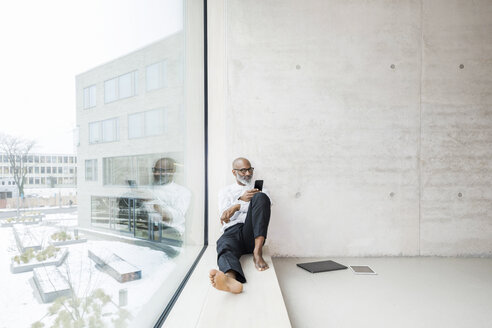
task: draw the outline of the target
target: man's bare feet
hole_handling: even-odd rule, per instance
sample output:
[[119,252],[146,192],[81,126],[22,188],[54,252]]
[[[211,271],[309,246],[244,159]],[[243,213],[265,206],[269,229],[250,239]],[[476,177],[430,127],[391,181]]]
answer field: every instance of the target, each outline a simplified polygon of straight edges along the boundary
[[243,289],[243,285],[238,281],[228,276],[224,273],[218,270],[213,269],[209,272],[209,276],[212,286],[219,290],[220,290],[237,294],[241,293]]
[[253,254],[253,258],[256,268],[260,271],[264,271],[268,269],[269,267],[267,263],[264,260],[261,253],[254,252]]

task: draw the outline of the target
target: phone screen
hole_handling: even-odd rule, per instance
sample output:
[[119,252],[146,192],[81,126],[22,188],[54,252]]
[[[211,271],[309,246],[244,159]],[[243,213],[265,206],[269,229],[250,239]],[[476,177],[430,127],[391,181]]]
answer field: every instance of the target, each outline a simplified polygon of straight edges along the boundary
[[262,191],[263,184],[263,180],[256,180],[254,186],[254,188],[259,190]]

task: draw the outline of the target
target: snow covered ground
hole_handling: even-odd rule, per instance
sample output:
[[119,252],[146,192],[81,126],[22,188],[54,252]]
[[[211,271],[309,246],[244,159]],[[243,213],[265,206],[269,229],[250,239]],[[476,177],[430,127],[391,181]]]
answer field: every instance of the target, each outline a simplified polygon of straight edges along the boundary
[[[113,310],[103,310],[102,319],[111,327],[115,326],[111,322],[112,317],[107,311],[114,313],[118,310],[118,304],[120,289],[126,289],[128,302],[124,309],[135,315],[149,302],[156,288],[169,278],[176,265],[174,260],[168,258],[165,253],[145,247],[114,241],[93,241],[89,240],[85,243],[63,246],[68,248],[69,254],[64,263],[58,268],[62,274],[69,278],[74,290],[78,297],[88,296],[93,291],[100,288],[111,297],[111,305]],[[43,304],[33,280],[33,272],[27,272],[15,274],[11,273],[10,268],[11,258],[19,253],[16,244],[12,228],[0,228],[0,303],[1,315],[0,328],[29,327],[36,321],[41,321],[47,328],[52,325],[57,315],[49,316],[48,309],[53,303]],[[94,262],[88,256],[88,249],[105,249],[114,253],[133,265],[141,269],[142,279],[124,283],[119,283],[111,276],[97,269]],[[77,225],[77,214],[59,214],[47,215],[42,225],[27,227],[31,229],[36,229],[36,234],[43,236],[45,245],[52,234],[64,228],[71,229]]]

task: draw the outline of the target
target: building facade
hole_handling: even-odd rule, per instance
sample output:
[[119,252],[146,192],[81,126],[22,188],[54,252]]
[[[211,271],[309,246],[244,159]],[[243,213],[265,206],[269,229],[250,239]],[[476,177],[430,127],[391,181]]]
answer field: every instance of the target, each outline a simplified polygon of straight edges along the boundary
[[76,104],[77,130],[78,182],[77,186],[79,225],[86,228],[104,229],[145,239],[160,239],[152,236],[148,224],[142,224],[141,231],[136,227],[132,218],[128,218],[121,207],[135,203],[121,200],[131,196],[132,190],[136,187],[152,185],[152,167],[159,158],[170,157],[176,161],[177,171],[175,177],[176,183],[182,183],[182,171],[184,139],[183,98],[183,39],[181,31],[145,47],[81,74],[76,77],[77,100]]
[[[62,187],[69,187],[74,188],[77,184],[77,157],[72,154],[46,154],[34,153],[28,155],[24,164],[27,170],[25,181],[24,188],[39,188]],[[0,183],[6,183],[13,182],[13,169],[10,165],[7,155],[0,153]]]

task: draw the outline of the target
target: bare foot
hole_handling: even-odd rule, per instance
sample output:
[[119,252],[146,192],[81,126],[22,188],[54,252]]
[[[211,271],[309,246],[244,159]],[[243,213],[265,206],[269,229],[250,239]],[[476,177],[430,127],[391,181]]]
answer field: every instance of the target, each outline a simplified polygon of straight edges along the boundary
[[269,267],[267,263],[264,260],[261,253],[254,253],[253,255],[253,259],[256,267],[259,271],[263,271],[268,269]]
[[233,293],[238,294],[242,292],[243,286],[240,282],[228,276],[222,272],[214,269],[209,272],[209,277],[211,281],[212,286],[219,290]]

